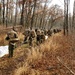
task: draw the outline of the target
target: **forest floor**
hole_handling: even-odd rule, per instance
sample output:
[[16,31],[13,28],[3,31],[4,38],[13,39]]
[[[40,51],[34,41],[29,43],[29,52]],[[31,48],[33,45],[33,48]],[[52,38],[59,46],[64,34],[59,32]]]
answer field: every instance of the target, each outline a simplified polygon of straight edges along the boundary
[[[64,36],[62,33],[62,32],[58,33],[57,33],[53,35],[47,40],[43,43],[38,46],[33,47],[29,47],[26,45],[25,44],[20,46],[14,50],[14,54],[13,58],[8,58],[8,55],[3,56],[5,57],[0,58],[0,75],[75,75],[75,35],[71,36],[70,35],[68,36]],[[20,38],[21,40],[23,39],[21,38]]]

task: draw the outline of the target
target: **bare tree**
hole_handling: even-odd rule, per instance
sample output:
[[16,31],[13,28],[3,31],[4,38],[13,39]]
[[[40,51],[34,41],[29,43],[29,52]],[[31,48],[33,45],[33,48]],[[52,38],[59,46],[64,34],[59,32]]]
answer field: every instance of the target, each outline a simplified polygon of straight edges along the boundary
[[24,9],[25,1],[27,0],[22,0],[23,4],[22,2],[22,10],[21,14],[20,25],[22,25],[23,27],[24,23]]
[[67,34],[68,36],[68,25],[69,13],[69,8],[70,0],[64,0],[64,35]]
[[2,0],[3,4],[3,26],[5,22],[5,0]]
[[18,0],[16,0],[16,4],[15,15],[15,21],[14,25],[16,25],[17,17],[18,12],[17,14],[18,11]]
[[2,7],[0,2],[0,23],[1,25],[1,21],[2,15],[1,17]]
[[6,7],[7,5],[6,10],[6,28],[8,24],[8,6],[9,0],[7,0],[7,2]]
[[34,17],[36,5],[37,0],[34,0],[34,5],[33,12],[31,20],[31,25],[30,29],[32,29],[34,20]]
[[73,12],[72,24],[72,30],[74,30],[75,28],[75,0],[74,1]]

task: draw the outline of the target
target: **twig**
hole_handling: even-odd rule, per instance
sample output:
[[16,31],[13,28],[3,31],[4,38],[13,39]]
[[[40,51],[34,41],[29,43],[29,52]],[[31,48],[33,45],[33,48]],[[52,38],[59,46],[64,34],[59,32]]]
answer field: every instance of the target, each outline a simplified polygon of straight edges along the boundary
[[64,63],[59,57],[59,55],[57,58],[60,63],[70,71],[70,73],[73,73],[71,74],[75,75],[75,73],[65,64]]

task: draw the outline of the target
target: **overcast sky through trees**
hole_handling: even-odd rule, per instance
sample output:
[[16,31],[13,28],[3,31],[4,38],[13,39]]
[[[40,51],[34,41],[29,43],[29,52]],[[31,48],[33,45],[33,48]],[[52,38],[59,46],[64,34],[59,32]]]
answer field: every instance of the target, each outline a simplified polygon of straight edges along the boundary
[[[50,3],[50,7],[52,4],[59,4],[57,5],[61,6],[61,8],[64,8],[64,0],[52,0],[51,5]],[[73,10],[73,6],[74,0],[70,0],[70,11],[72,15]]]
[[[53,2],[49,3],[49,6],[57,4],[58,5],[63,9],[64,9],[64,0],[52,0],[52,1]],[[73,6],[74,0],[70,0],[70,11],[72,15],[73,10]],[[1,1],[2,0],[0,0],[0,1]],[[6,1],[7,0],[5,0],[5,1]],[[14,1],[15,1],[16,0],[14,0]],[[51,0],[50,0],[50,1],[51,1]]]

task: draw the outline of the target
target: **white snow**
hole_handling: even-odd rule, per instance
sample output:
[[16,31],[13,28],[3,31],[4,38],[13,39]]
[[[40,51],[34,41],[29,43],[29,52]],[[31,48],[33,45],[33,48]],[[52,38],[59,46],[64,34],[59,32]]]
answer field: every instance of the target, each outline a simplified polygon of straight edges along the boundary
[[0,46],[0,57],[5,56],[3,55],[8,54],[8,45],[4,46]]
[[48,38],[48,36],[45,36],[45,40],[49,39]]

